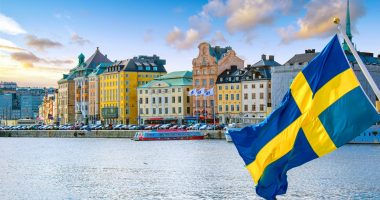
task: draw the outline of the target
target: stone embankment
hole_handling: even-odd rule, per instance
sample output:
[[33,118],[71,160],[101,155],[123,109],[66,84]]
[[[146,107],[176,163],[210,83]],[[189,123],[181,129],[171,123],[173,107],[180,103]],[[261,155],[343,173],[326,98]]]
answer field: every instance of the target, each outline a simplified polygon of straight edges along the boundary
[[[67,138],[131,138],[139,131],[133,130],[99,130],[95,131],[95,130],[90,131],[74,130],[11,130],[2,130],[0,133],[0,137],[44,137]],[[222,130],[212,130],[210,131],[200,131],[206,135],[205,139],[225,139],[225,136]]]

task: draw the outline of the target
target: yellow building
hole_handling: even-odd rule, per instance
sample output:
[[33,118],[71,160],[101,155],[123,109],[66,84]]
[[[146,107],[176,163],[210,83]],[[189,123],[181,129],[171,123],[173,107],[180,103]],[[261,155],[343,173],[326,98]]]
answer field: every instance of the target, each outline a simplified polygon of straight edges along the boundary
[[216,84],[217,92],[216,91],[217,103],[217,107],[219,122],[222,123],[230,123],[239,122],[239,120],[243,115],[242,109],[241,84],[241,79],[245,72],[245,70],[239,69],[235,66],[231,66],[231,68],[227,69],[218,76]]
[[157,55],[151,56],[141,56],[130,59],[120,61],[116,61],[111,65],[107,67],[103,73],[99,75],[100,103],[100,117],[104,124],[137,124],[138,116],[137,91],[137,87],[143,85],[160,76],[166,74],[166,70],[164,66],[167,61],[160,59]]

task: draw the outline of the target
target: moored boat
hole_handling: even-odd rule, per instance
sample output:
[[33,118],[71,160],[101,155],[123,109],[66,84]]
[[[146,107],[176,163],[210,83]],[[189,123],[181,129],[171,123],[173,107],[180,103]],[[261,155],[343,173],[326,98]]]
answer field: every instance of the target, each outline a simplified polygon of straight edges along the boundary
[[204,134],[198,131],[161,131],[151,130],[153,131],[149,131],[137,132],[135,135],[133,139],[136,141],[144,141],[163,140],[200,140],[204,139]]

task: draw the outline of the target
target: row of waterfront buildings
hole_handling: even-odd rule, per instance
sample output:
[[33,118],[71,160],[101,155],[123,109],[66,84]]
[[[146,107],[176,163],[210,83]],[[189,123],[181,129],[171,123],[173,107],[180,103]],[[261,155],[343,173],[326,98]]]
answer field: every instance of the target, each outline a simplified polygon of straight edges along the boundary
[[[256,123],[264,119],[271,111],[279,106],[292,81],[298,72],[319,54],[313,49],[308,49],[303,53],[294,55],[282,65],[276,62],[273,55],[262,55],[261,59],[253,64],[247,66],[231,47],[212,46],[205,42],[198,45],[198,55],[192,60],[192,71],[179,71],[168,73],[165,68],[166,61],[158,56],[139,56],[128,59],[112,61],[97,49],[86,61],[83,54],[78,55],[78,64],[58,81],[58,89],[51,94],[47,93],[42,99],[38,115],[45,123],[76,124],[80,123],[129,124],[182,123],[208,122],[227,123],[235,122],[246,123]],[[369,99],[375,104],[376,98],[374,93],[365,79],[346,43],[343,41],[343,48],[349,61]],[[373,53],[359,52],[360,56],[377,84],[380,84],[380,54],[376,57]],[[189,91],[203,88],[207,90],[214,87],[214,96],[188,96]],[[351,41],[352,37],[350,27],[349,7],[347,8],[346,33]],[[36,106],[32,108],[35,118]],[[20,107],[20,117],[24,113]]]

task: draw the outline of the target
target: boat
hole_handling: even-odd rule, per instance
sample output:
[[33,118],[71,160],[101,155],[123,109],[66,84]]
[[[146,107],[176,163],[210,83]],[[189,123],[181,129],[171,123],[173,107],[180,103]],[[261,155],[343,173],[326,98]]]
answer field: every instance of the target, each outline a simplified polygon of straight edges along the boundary
[[144,141],[165,140],[200,140],[204,139],[204,134],[199,131],[185,131],[187,130],[179,131],[159,130],[160,131],[154,130],[150,131],[147,131],[137,132],[134,136],[133,140],[138,141]]
[[229,132],[229,129],[227,128],[225,128],[224,132],[226,141],[228,142],[232,142],[232,140],[231,136]]
[[380,125],[374,125],[370,127],[370,128],[363,132],[358,136],[348,143],[353,144],[379,144],[380,142]]

